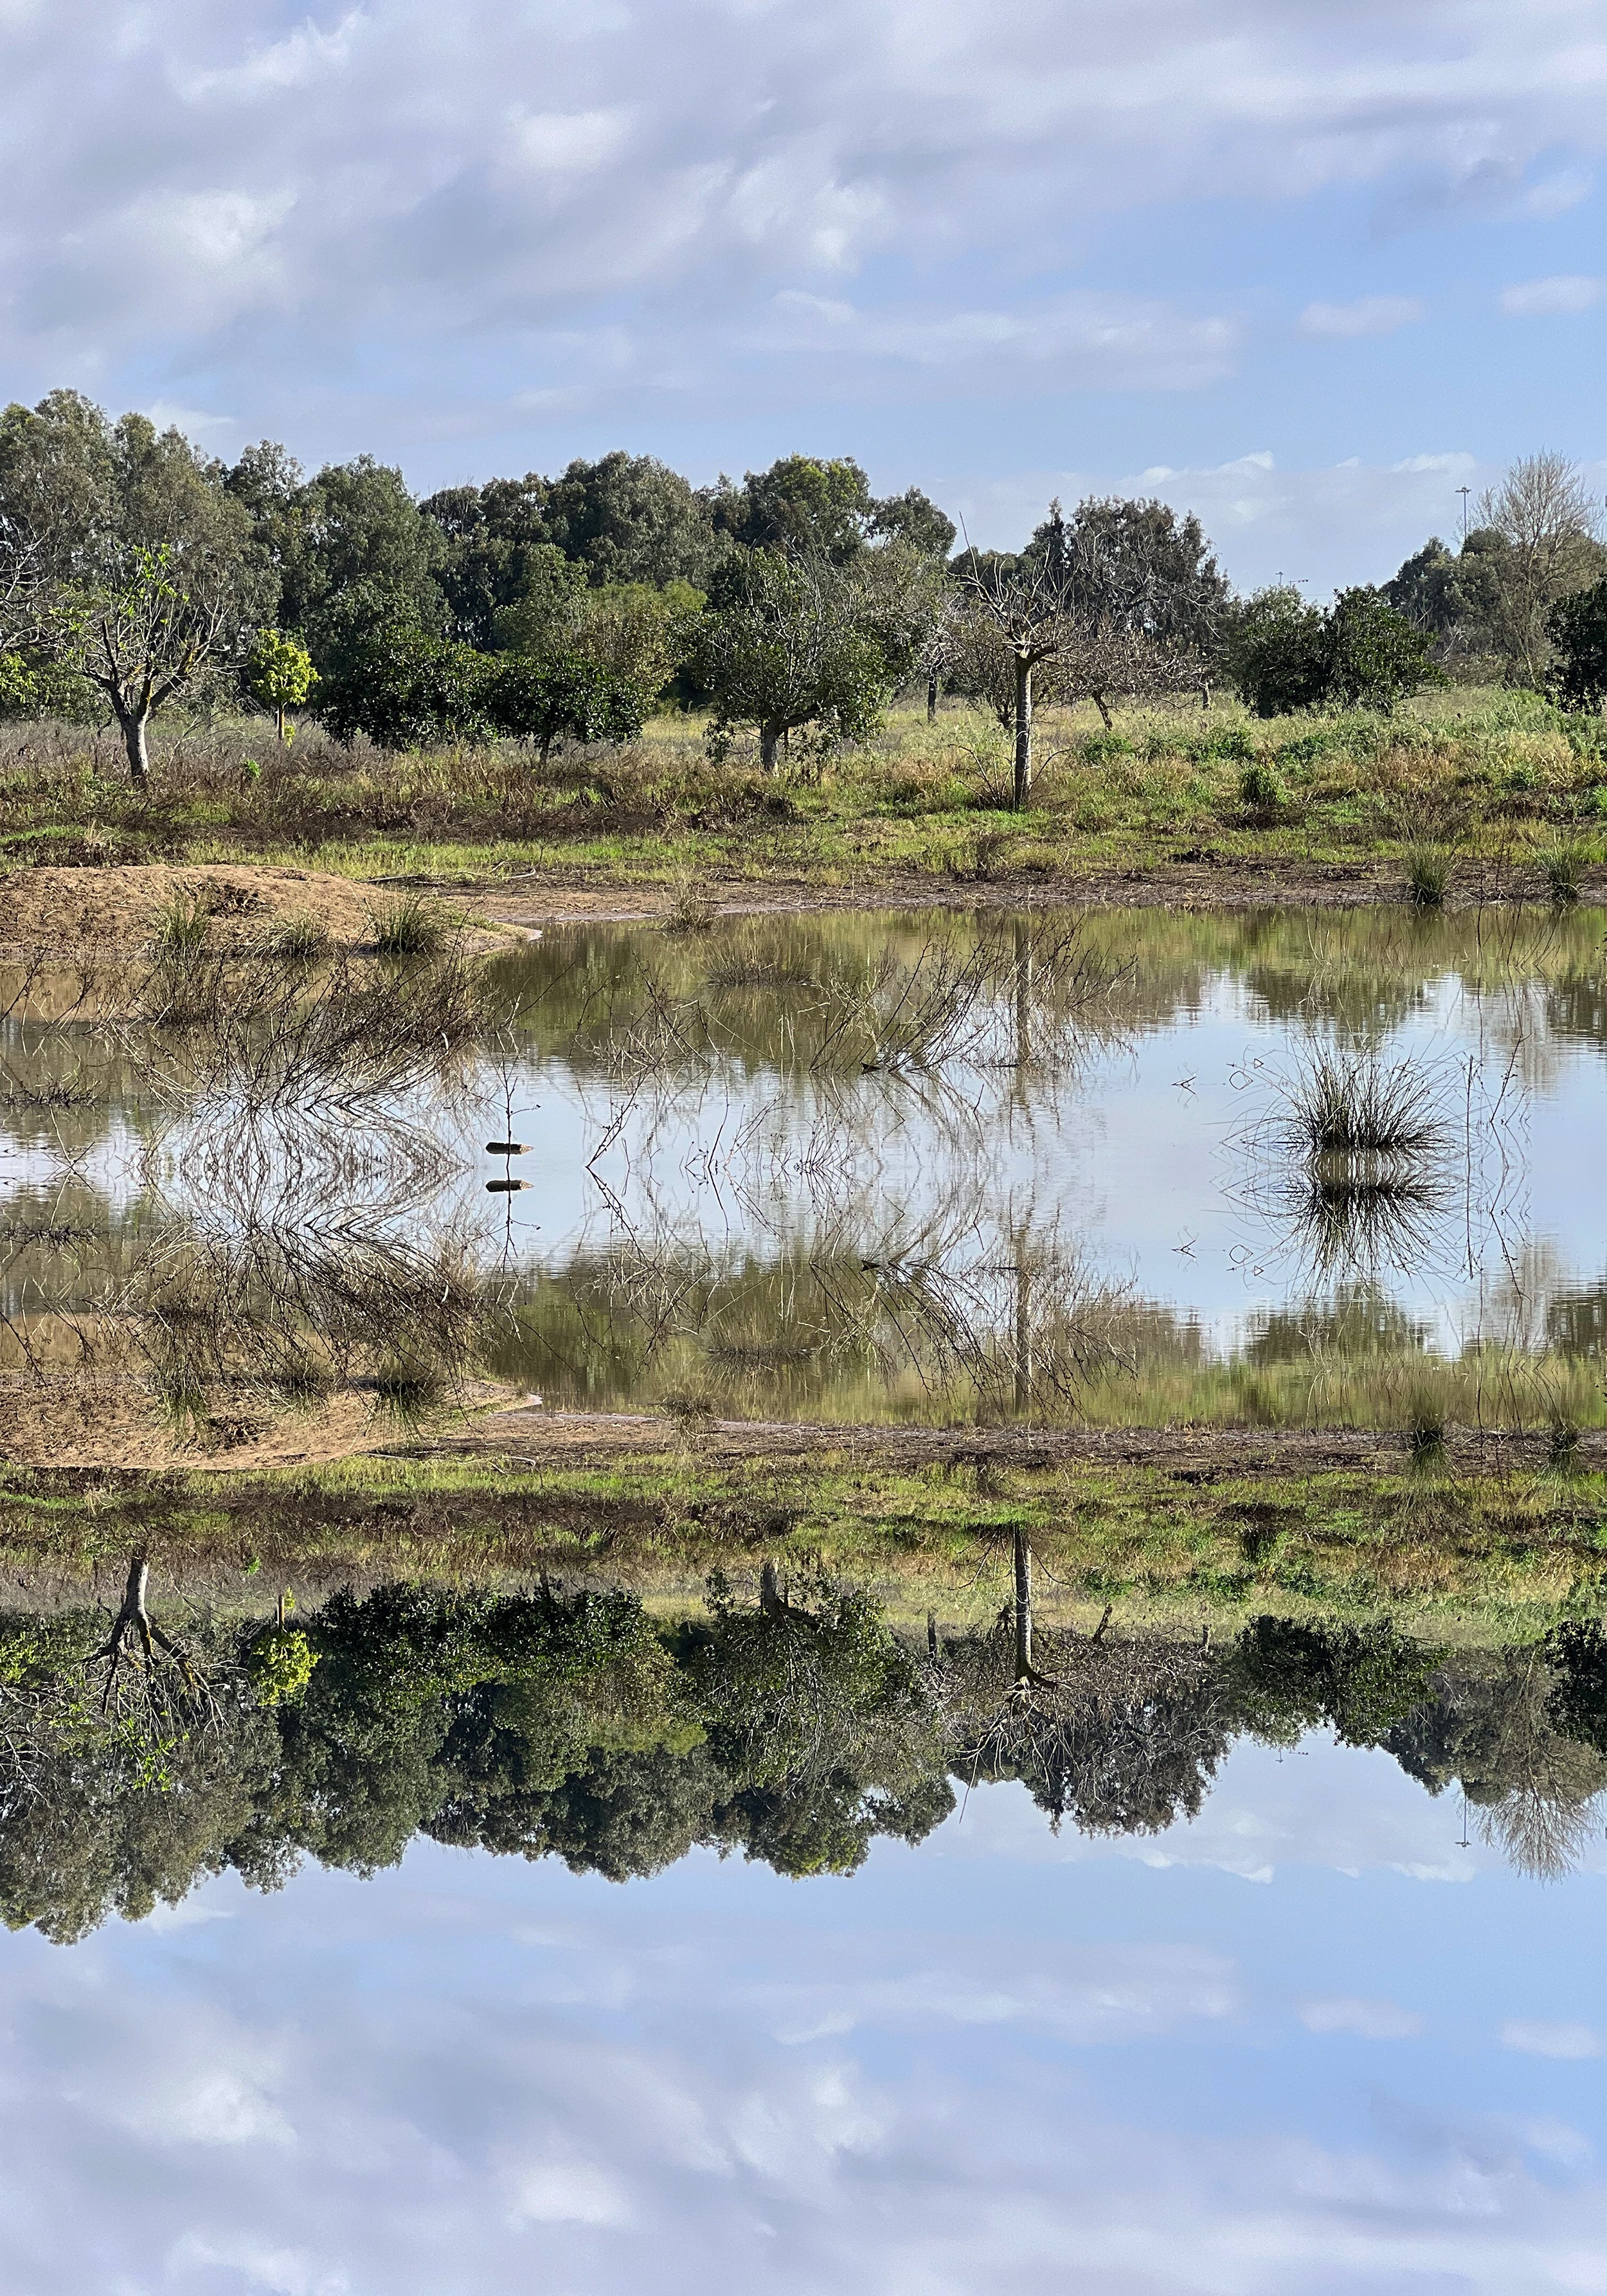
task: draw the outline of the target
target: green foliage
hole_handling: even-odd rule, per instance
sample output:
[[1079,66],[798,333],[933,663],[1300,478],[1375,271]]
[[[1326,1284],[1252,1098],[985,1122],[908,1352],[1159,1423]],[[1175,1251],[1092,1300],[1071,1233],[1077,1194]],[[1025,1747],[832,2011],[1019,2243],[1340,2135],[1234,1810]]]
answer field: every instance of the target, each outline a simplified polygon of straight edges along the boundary
[[1425,636],[1374,587],[1364,586],[1340,591],[1325,618],[1326,677],[1322,698],[1330,706],[1373,709],[1388,716],[1404,697],[1439,679]]
[[1564,708],[1571,711],[1600,712],[1607,702],[1607,578],[1554,603],[1547,617],[1547,632],[1558,655],[1555,679],[1557,695]]
[[1307,604],[1294,587],[1283,585],[1260,590],[1237,609],[1230,620],[1227,655],[1230,673],[1247,705],[1260,718],[1272,718],[1318,707],[1329,690],[1325,619],[1320,610]]
[[750,725],[759,731],[762,764],[773,767],[782,739],[808,727],[816,747],[867,740],[879,729],[890,692],[906,666],[872,597],[854,574],[826,561],[806,562],[770,551],[754,551],[732,562],[717,579],[697,636],[695,672],[713,701],[710,754],[725,756],[735,728]]
[[1362,1626],[1314,1624],[1263,1615],[1247,1626],[1232,1655],[1232,1677],[1248,1727],[1279,1742],[1289,1742],[1305,1728],[1326,1722],[1343,1743],[1360,1747],[1380,1745],[1391,1728],[1423,1702],[1446,1655],[1443,1650],[1399,1635],[1388,1620]]
[[493,663],[471,649],[434,636],[415,619],[406,594],[365,580],[342,594],[325,616],[316,713],[337,740],[348,744],[360,734],[384,749],[403,750],[438,742],[484,740],[493,729],[487,695]]
[[406,894],[370,914],[373,946],[379,955],[394,957],[415,957],[437,955],[446,947],[451,937],[450,922],[439,904],[416,892]]
[[267,1709],[302,1696],[319,1659],[304,1630],[279,1624],[265,1629],[249,1645],[246,1656],[247,1674],[258,1705]]
[[555,741],[621,742],[640,733],[648,700],[640,685],[573,652],[532,656],[512,654],[498,658],[489,668],[481,691],[491,726],[502,734],[535,742],[545,760]]
[[1269,765],[1259,759],[1247,763],[1242,767],[1239,777],[1239,791],[1242,801],[1248,810],[1258,816],[1269,817],[1282,810],[1287,801],[1287,791],[1281,778]]
[[1607,1758],[1607,1636],[1598,1620],[1565,1622],[1547,1637],[1546,1650],[1558,1677],[1549,1702],[1551,1718],[1565,1734],[1595,1748],[1597,1752]]
[[277,715],[282,726],[285,710],[304,706],[319,676],[306,649],[294,636],[273,627],[258,632],[246,661],[246,685],[253,698]]
[[1247,704],[1262,718],[1321,708],[1367,708],[1389,715],[1403,697],[1438,679],[1427,638],[1375,588],[1362,586],[1340,592],[1327,611],[1306,604],[1296,589],[1286,586],[1262,590],[1241,605],[1231,618],[1227,652],[1231,673]]

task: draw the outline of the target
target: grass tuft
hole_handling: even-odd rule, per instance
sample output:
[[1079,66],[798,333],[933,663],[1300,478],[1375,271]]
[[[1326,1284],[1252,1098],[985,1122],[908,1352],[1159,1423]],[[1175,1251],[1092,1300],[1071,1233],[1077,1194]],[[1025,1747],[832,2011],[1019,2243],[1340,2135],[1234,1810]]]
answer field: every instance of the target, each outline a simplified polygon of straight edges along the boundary
[[373,945],[381,955],[403,957],[439,955],[451,937],[450,924],[439,905],[413,892],[382,910],[372,911]]
[[1406,858],[1406,878],[1408,896],[1414,905],[1423,909],[1437,910],[1443,906],[1450,882],[1450,858],[1441,848],[1427,845],[1418,845],[1408,849]]

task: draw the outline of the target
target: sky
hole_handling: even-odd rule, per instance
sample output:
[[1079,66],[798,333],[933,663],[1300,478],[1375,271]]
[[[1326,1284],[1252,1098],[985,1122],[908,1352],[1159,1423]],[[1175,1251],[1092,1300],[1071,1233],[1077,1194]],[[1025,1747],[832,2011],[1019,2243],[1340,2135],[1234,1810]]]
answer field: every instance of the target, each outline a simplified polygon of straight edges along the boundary
[[0,2209],[6,2296],[693,2296],[712,2286],[777,2296],[1594,2296],[1607,2289],[1603,2177],[1607,1980],[1600,1950],[1603,1850],[1593,1841],[1583,1871],[1544,1887],[1503,1869],[1451,1792],[1432,1800],[1383,1753],[1341,1750],[1319,1735],[1288,1755],[1246,1744],[1229,1755],[1197,1820],[1136,1840],[1054,1835],[1019,1786],[982,1787],[919,1849],[881,1842],[858,1877],[798,1882],[701,1852],[653,1881],[616,1885],[558,1866],[416,1844],[399,1868],[368,1881],[311,1871],[267,1898],[224,1876],[169,1911],[62,1949],[30,1932],[0,1938]]
[[660,455],[701,482],[797,451],[857,455],[879,492],[922,483],[983,544],[1019,542],[1054,494],[1136,490],[1198,509],[1236,581],[1300,578],[1319,596],[1341,581],[1379,578],[1515,456],[1548,447],[1583,463],[1603,494],[1607,21],[1595,0],[389,0],[307,9],[273,0],[0,0],[0,114],[10,165],[0,240],[0,351],[5,395],[30,399],[60,383],[174,420],[217,453],[273,435],[310,465],[367,450],[399,463],[420,490],[625,447]]

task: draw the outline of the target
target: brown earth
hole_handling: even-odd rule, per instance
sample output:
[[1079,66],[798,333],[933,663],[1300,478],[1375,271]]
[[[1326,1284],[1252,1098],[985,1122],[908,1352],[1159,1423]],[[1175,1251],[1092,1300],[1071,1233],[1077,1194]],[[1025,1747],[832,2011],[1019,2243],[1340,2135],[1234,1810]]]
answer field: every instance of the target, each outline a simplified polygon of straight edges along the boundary
[[[220,942],[240,939],[291,919],[308,919],[323,927],[336,947],[359,948],[372,941],[375,916],[402,898],[397,893],[318,872],[267,866],[142,865],[102,867],[34,867],[0,876],[0,946],[60,951],[139,947],[150,939],[162,907],[176,899],[201,903],[214,922],[211,930]],[[518,928],[499,922],[471,934],[471,943],[494,947],[516,937]]]
[[[884,870],[872,880],[834,884],[772,878],[760,882],[710,876],[698,880],[698,890],[714,914],[733,916],[898,910],[1019,908],[1027,906],[1089,908],[1168,908],[1190,912],[1276,907],[1350,909],[1406,904],[1399,864],[1316,865],[1287,860],[1224,857],[1140,867],[1092,866],[1050,875],[1020,870],[980,879],[938,877],[928,872]],[[529,929],[553,922],[617,922],[656,920],[672,911],[680,895],[674,885],[598,884],[594,879],[542,869],[492,885],[452,881],[451,889],[485,918]],[[1466,869],[1447,900],[1448,910],[1549,898],[1541,870],[1492,863]],[[1584,873],[1582,898],[1607,900],[1607,869]]]

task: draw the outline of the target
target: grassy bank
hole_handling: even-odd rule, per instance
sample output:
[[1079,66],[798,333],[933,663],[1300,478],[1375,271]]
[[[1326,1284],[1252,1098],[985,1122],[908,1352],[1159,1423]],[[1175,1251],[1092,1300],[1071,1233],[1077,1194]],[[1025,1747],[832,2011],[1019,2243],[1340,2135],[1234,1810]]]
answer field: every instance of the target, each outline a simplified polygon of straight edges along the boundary
[[1040,1557],[1047,1614],[1088,1626],[1108,1603],[1126,1627],[1216,1620],[1226,1628],[1267,1610],[1355,1616],[1381,1610],[1452,1637],[1520,1639],[1599,1604],[1607,1571],[1607,1475],[1542,1469],[1464,1474],[1436,1460],[1302,1470],[1268,1458],[1221,1464],[1011,1462],[976,1454],[915,1465],[846,1450],[767,1456],[714,1456],[676,1445],[529,1462],[481,1455],[353,1458],[319,1467],[245,1475],[81,1476],[11,1471],[0,1485],[0,1550],[23,1592],[115,1578],[135,1544],[178,1583],[241,1604],[271,1598],[288,1580],[314,1594],[355,1577],[495,1583],[594,1571],[671,1603],[693,1600],[712,1567],[753,1572],[767,1556],[785,1566],[812,1556],[881,1592],[896,1615],[962,1624],[986,1620],[1005,1597],[1010,1534],[1021,1524]]
[[518,746],[390,755],[360,743],[345,750],[309,726],[284,750],[260,719],[160,731],[149,792],[129,787],[114,736],[75,726],[0,726],[0,860],[23,863],[272,861],[363,878],[414,875],[490,882],[526,871],[578,886],[669,886],[692,875],[773,884],[863,885],[888,873],[965,883],[1170,866],[1382,872],[1398,890],[1423,844],[1451,848],[1463,871],[1507,867],[1543,891],[1551,878],[1585,885],[1607,861],[1607,731],[1599,720],[1568,719],[1535,694],[1483,689],[1422,697],[1392,718],[1360,714],[1257,722],[1237,707],[1120,712],[1108,732],[1089,709],[1042,713],[1037,790],[1025,816],[1006,809],[1007,740],[992,721],[968,708],[895,712],[879,740],[820,767],[793,764],[767,777],[748,756],[711,765],[696,719],[660,719],[628,748],[567,752],[543,767]]

